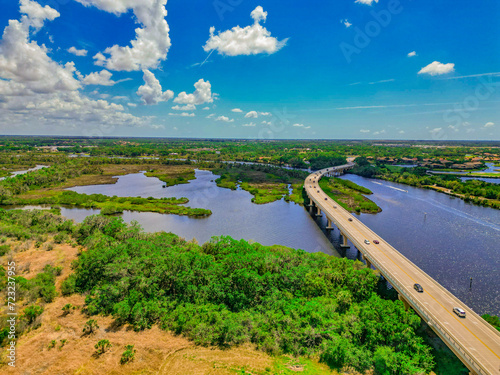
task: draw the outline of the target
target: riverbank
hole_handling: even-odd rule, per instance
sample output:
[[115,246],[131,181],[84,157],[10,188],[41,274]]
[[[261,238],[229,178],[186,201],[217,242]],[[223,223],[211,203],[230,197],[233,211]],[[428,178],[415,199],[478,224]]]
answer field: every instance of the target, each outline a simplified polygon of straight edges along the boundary
[[331,198],[348,211],[360,213],[377,213],[382,211],[382,209],[369,199],[364,196],[363,194],[369,195],[373,193],[368,189],[358,185],[348,180],[344,180],[333,177],[332,178],[324,177],[319,181],[319,185],[324,192]]
[[[299,204],[303,204],[302,188],[304,179],[307,177],[308,173],[303,171],[287,169],[262,165],[249,164],[229,164],[222,167],[212,169],[212,172],[221,176],[216,180],[217,186],[230,189],[235,190],[239,187],[253,195],[252,202],[258,204],[264,204],[273,202],[283,199],[294,202]],[[291,193],[289,186],[291,186]]]

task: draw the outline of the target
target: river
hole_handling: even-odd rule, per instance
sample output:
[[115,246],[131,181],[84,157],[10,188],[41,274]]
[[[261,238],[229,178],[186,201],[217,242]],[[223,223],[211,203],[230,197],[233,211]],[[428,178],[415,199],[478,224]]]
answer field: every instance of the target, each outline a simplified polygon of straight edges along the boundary
[[[369,197],[382,208],[382,212],[376,215],[360,214],[359,219],[390,243],[402,253],[478,313],[500,314],[500,245],[500,214],[498,210],[473,205],[456,198],[433,191],[390,182],[368,179],[352,175],[342,177],[370,189],[375,193]],[[108,195],[154,197],[186,197],[190,199],[190,206],[210,209],[214,213],[210,217],[201,219],[180,216],[151,213],[123,212],[124,221],[136,220],[148,231],[170,231],[188,239],[195,238],[202,243],[217,235],[229,235],[237,239],[243,238],[267,245],[277,244],[303,249],[309,252],[322,251],[328,254],[354,259],[359,255],[353,247],[347,250],[340,249],[339,230],[325,231],[325,218],[315,219],[301,206],[283,201],[262,205],[253,204],[249,193],[241,190],[233,191],[217,187],[214,181],[217,177],[210,172],[197,170],[196,179],[187,184],[164,188],[161,180],[145,177],[142,173],[121,176],[116,184],[77,187],[70,190],[88,194],[99,193]],[[98,213],[98,210],[71,209],[63,208],[61,214],[80,222],[88,215]],[[473,280],[472,289],[468,289],[471,276]]]

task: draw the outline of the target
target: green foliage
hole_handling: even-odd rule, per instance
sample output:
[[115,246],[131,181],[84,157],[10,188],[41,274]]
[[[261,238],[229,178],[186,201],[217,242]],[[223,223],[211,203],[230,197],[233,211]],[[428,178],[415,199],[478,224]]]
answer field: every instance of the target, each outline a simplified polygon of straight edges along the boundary
[[77,308],[76,307],[70,303],[68,303],[62,308],[63,314],[64,316],[68,315],[73,311]]
[[95,349],[97,349],[97,355],[105,353],[106,350],[112,346],[112,344],[110,344],[109,340],[105,339],[101,339],[103,340],[99,340],[97,344],[95,345]]
[[38,305],[30,305],[24,309],[23,315],[29,324],[32,324],[38,316],[40,316],[43,312],[43,307]]
[[125,364],[131,362],[135,359],[135,354],[136,350],[134,349],[134,345],[126,345],[126,349],[122,354],[120,361],[120,364]]
[[[397,355],[407,355],[414,366],[422,371],[430,370],[433,364],[429,349],[415,333],[420,320],[413,312],[405,310],[401,302],[383,300],[375,294],[378,278],[371,270],[357,267],[348,259],[334,258],[321,253],[311,254],[277,246],[267,247],[225,237],[217,238],[202,246],[186,242],[171,234],[163,233],[151,234],[144,237],[125,236],[126,229],[109,220],[97,230],[91,230],[86,242],[88,250],[82,253],[75,267],[77,292],[86,293],[86,309],[89,314],[112,314],[119,322],[131,324],[136,330],[147,329],[156,323],[162,328],[186,336],[198,344],[228,347],[250,342],[270,354],[321,355],[324,361],[335,367],[351,366],[359,370],[374,367],[374,354],[379,347],[391,347]],[[81,226],[96,228],[97,222],[93,219]]]
[[326,168],[334,166],[344,165],[347,164],[347,160],[343,157],[339,155],[335,156],[331,156],[321,155],[320,156],[311,158],[309,160],[311,169],[313,170],[317,170]]
[[51,340],[50,345],[49,343],[48,348],[49,350],[55,347],[56,345],[56,340]]
[[61,292],[63,296],[67,296],[72,294],[75,293],[75,284],[76,276],[75,274],[71,274],[68,278],[65,279],[61,285]]
[[9,250],[10,252],[10,246],[8,245],[0,245],[0,256],[1,256],[5,255]]
[[88,335],[93,334],[98,328],[99,330],[99,326],[96,320],[92,319],[89,319],[85,324],[82,331],[83,333]]
[[376,213],[381,211],[377,204],[362,195],[363,194],[371,194],[371,191],[350,181],[337,178],[328,178],[324,177],[319,181],[319,185],[326,194],[344,208],[350,211],[370,213]]
[[497,316],[486,314],[482,315],[483,316],[481,317],[498,330],[500,331],[500,318]]

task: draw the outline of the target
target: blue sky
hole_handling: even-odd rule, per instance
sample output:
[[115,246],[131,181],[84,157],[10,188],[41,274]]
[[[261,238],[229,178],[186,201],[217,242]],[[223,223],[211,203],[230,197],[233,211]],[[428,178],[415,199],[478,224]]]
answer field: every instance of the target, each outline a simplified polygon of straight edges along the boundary
[[168,0],[0,0],[0,28],[4,30],[0,46],[0,133],[93,136],[221,137],[240,138],[415,139],[451,140],[456,139],[500,139],[500,49],[499,6],[497,1],[363,0],[313,1],[285,5],[282,1],[222,0],[208,1]]

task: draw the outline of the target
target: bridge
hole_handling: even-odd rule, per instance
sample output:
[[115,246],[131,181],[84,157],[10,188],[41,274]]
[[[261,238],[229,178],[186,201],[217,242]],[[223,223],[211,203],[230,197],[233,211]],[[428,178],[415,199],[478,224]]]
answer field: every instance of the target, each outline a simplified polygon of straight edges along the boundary
[[[333,224],[339,229],[343,241],[341,246],[348,247],[347,239],[355,246],[368,266],[377,269],[398,293],[399,298],[407,308],[412,307],[417,313],[433,330],[474,375],[500,375],[500,332],[493,327],[467,306],[378,235],[334,201],[319,187],[319,180],[324,176],[336,176],[353,167],[353,162],[345,165],[323,169],[309,175],[305,181],[305,188],[310,201],[310,210],[317,216],[326,215],[328,229],[334,230]],[[453,312],[453,307],[459,307],[466,312],[466,318],[461,318]],[[420,284],[424,290],[422,294],[413,289],[416,283]]]

